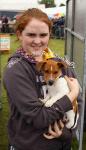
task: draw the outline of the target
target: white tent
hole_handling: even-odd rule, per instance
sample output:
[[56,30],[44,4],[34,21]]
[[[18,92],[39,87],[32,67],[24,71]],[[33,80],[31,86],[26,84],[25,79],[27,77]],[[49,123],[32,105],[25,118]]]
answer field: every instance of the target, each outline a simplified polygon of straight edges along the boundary
[[43,4],[39,5],[37,1],[38,0],[0,0],[0,11],[18,11],[16,12],[21,11],[22,11],[32,7],[40,8],[41,9],[46,13],[48,13],[46,14],[50,17],[53,17],[54,14],[59,13],[64,14],[65,16],[66,12],[66,7],[65,6],[61,7],[46,8],[45,9],[45,5]]
[[39,5],[37,1],[38,0],[0,0],[0,11],[9,11],[7,10],[12,11],[20,11],[25,10],[32,7],[43,8],[44,8],[44,5]]
[[[14,11],[18,10],[16,11],[20,10],[24,10],[32,7],[43,8],[45,7],[44,4],[39,5],[38,2],[38,0],[0,0],[0,12],[2,10],[6,11],[7,10],[11,10],[9,11],[16,10]],[[55,3],[58,7],[62,1],[64,4],[66,0],[55,0]]]
[[42,9],[43,11],[49,15],[53,15],[57,13],[63,13],[65,16],[66,12],[66,6],[62,6],[64,7],[59,7],[47,8]]

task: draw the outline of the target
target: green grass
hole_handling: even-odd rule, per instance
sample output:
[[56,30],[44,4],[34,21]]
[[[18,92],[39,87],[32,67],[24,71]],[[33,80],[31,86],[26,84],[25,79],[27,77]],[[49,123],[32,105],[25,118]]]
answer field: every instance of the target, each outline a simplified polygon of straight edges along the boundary
[[62,57],[64,56],[64,40],[57,39],[59,40],[55,39],[53,40],[52,38],[49,43],[49,46],[54,52],[55,53]]
[[[1,96],[2,108],[0,111],[0,150],[8,150],[7,145],[8,147],[8,143],[7,130],[7,123],[9,116],[9,109],[7,99],[6,93],[3,87],[2,88],[2,92]],[[9,53],[3,53],[1,56],[1,72],[3,75],[3,71],[5,66],[7,62],[8,57],[13,53],[18,46],[19,45],[17,41],[16,43],[16,39],[15,36],[11,36],[11,49]],[[60,56],[64,56],[64,40],[51,39],[49,43],[49,47],[56,53]],[[73,150],[78,150],[77,147],[78,145],[76,140],[73,140]],[[84,142],[83,150],[85,150],[86,148],[85,141],[86,137],[86,133],[84,136],[83,144]]]

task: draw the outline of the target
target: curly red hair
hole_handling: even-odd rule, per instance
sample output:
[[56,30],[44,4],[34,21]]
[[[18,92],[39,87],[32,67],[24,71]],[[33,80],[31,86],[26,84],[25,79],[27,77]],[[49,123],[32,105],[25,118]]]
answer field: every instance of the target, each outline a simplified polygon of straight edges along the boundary
[[31,21],[32,18],[34,18],[44,22],[48,25],[49,29],[49,31],[51,31],[52,23],[50,19],[48,18],[47,14],[40,10],[40,9],[34,8],[30,8],[32,9],[29,9],[22,13],[22,15],[20,15],[20,16],[16,21],[15,25],[15,29],[16,33],[18,30],[21,34],[27,24]]

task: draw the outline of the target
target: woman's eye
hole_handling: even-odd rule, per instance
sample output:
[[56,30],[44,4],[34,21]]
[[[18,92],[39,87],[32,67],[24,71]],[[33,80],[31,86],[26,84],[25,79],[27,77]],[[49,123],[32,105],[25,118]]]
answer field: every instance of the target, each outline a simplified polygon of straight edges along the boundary
[[27,36],[33,37],[37,35],[33,33],[27,33]]
[[[36,37],[38,35],[34,33],[27,33],[26,36],[32,37]],[[49,34],[47,33],[43,33],[39,35],[41,38],[45,37]]]
[[49,71],[47,70],[45,70],[45,73],[49,73]]
[[42,33],[44,34],[40,34],[40,37],[45,37],[49,34],[46,33]]

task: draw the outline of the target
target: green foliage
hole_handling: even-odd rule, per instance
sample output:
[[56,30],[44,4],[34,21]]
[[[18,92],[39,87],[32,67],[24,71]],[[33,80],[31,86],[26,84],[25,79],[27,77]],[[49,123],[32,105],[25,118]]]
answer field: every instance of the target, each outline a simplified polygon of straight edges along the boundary
[[62,3],[61,2],[60,7],[65,6],[65,5],[66,4]]
[[46,9],[48,7],[55,7],[56,6],[54,0],[40,0],[42,1],[38,1],[38,3],[43,4],[45,4]]

